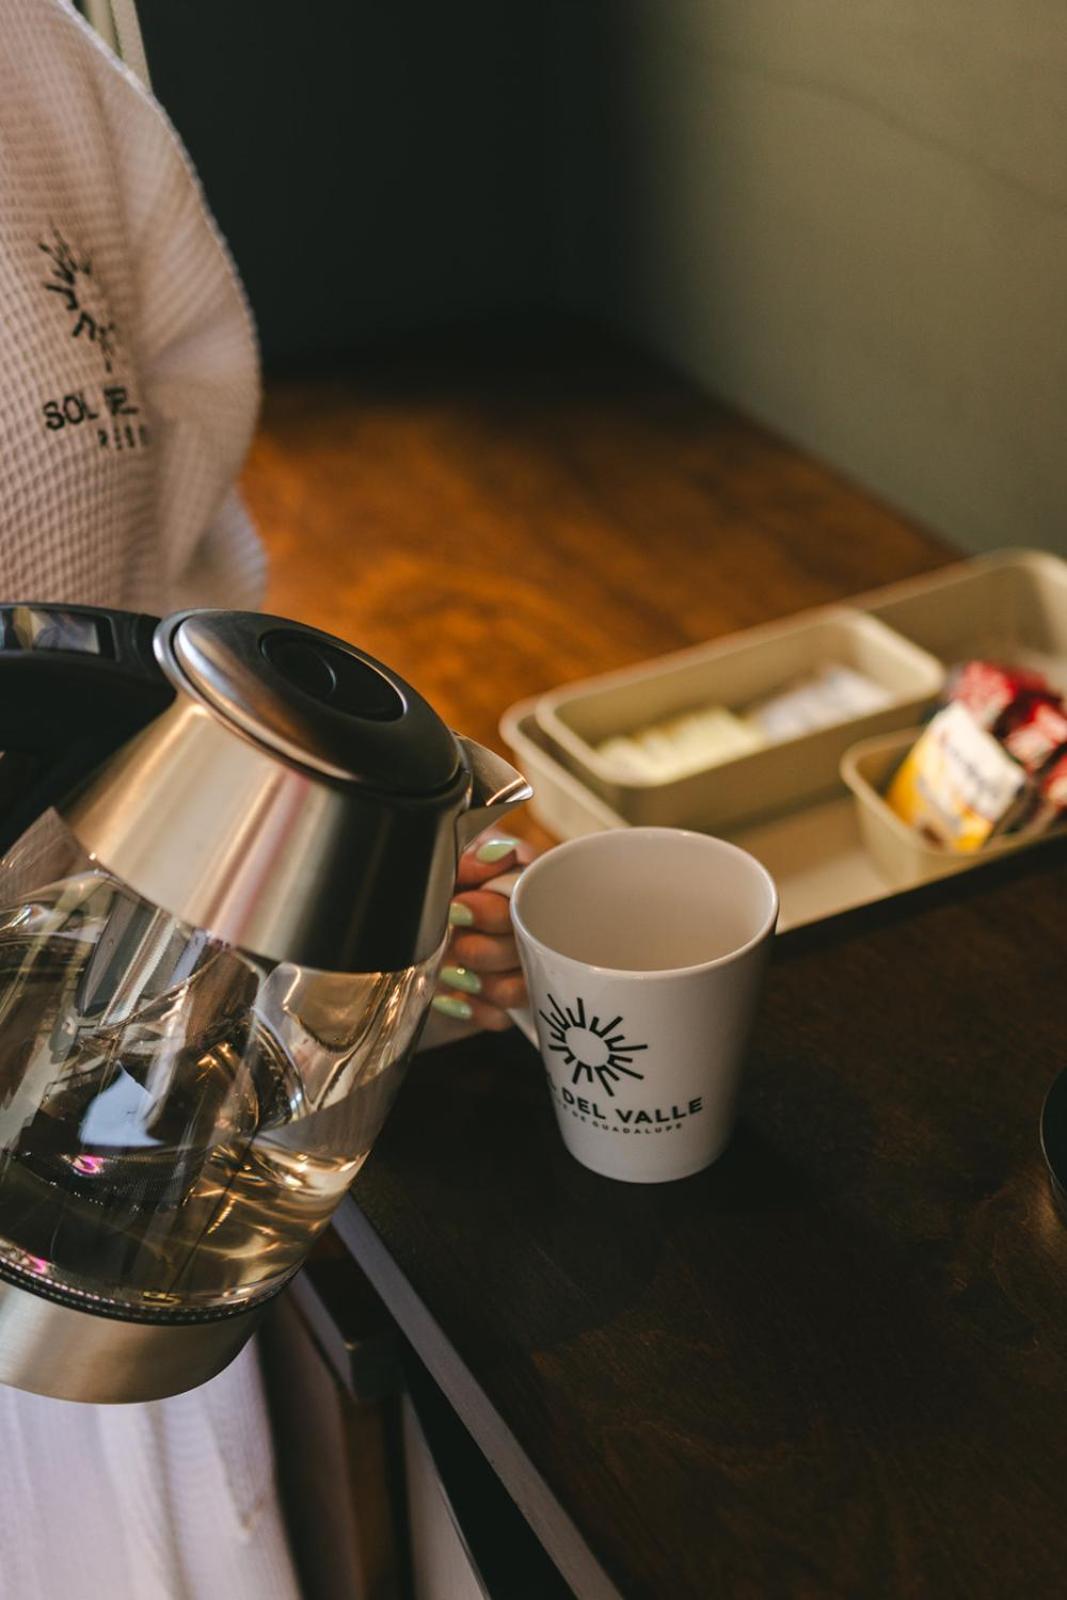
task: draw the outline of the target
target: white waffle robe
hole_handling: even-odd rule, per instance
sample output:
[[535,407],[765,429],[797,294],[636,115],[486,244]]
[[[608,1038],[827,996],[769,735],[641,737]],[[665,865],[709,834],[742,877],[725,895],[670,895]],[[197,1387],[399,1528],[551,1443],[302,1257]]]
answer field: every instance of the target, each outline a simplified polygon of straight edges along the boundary
[[[0,0],[0,598],[78,602],[162,612],[188,604],[256,605],[262,589],[263,554],[232,487],[248,446],[258,404],[258,357],[242,291],[176,135],[157,103],[62,0]],[[0,1600],[294,1600],[298,1593],[274,1490],[272,1449],[255,1351],[250,1348],[227,1372],[192,1394],[145,1406],[99,1407],[64,1403],[0,1388]]]

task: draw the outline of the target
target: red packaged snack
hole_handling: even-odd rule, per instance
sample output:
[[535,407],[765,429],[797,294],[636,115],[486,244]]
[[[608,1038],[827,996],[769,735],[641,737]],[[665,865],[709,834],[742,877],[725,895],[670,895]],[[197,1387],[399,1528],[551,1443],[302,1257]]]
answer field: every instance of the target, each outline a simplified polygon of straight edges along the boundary
[[1061,820],[1067,812],[1067,752],[1060,754],[1051,764],[1041,778],[1038,786],[1039,796],[1038,808],[1032,820],[1032,826],[1037,830],[1047,829]]
[[1067,712],[1058,696],[1050,691],[1023,691],[1000,718],[994,732],[1012,757],[1033,777],[1061,750],[1067,747]]
[[1064,753],[1052,764],[1041,780],[1040,789],[1043,800],[1060,810],[1067,810],[1067,753]]
[[946,691],[947,700],[962,703],[982,729],[992,731],[996,723],[1023,693],[1047,692],[1047,683],[1039,673],[981,660],[971,660],[958,667],[950,679]]

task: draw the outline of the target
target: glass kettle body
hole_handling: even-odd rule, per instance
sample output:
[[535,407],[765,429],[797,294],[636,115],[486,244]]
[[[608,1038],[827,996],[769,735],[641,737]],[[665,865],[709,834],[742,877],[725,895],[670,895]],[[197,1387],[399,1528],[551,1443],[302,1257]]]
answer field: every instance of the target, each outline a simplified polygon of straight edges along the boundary
[[[54,791],[72,777],[66,745],[60,775],[39,772],[34,799],[46,806],[0,859],[0,1380],[54,1395],[99,1401],[155,1398],[204,1381],[236,1354],[264,1305],[298,1268],[367,1156],[395,1095],[424,1020],[444,943],[457,852],[468,837],[529,792],[507,765],[418,716],[411,737],[437,740],[436,765],[398,739],[366,754],[362,714],[388,704],[396,724],[417,699],[407,685],[338,641],[274,620],[215,613],[168,620],[154,634],[157,660],[133,662],[163,706],[112,754],[71,800]],[[208,682],[166,654],[183,621],[207,649],[223,637],[220,671]],[[355,661],[340,720],[323,734],[311,724],[346,661]],[[77,651],[41,645],[46,677],[78,679]],[[286,638],[281,674],[259,666],[262,640],[273,632]],[[144,706],[98,733],[95,752],[144,717]],[[130,619],[77,612],[115,639]],[[29,654],[23,639],[0,650],[0,684],[14,653]],[[217,787],[207,818],[196,797]],[[383,681],[357,683],[365,668]],[[18,608],[47,619],[52,609]]]

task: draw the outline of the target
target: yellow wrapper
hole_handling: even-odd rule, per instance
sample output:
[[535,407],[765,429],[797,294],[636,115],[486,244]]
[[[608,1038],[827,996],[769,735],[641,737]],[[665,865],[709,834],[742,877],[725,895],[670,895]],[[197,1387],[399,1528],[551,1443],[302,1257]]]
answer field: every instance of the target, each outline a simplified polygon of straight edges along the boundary
[[1025,785],[1025,775],[992,736],[981,728],[964,707],[954,702],[936,715],[901,764],[885,797],[895,813],[927,838],[955,852],[974,852],[982,847],[1013,810]]

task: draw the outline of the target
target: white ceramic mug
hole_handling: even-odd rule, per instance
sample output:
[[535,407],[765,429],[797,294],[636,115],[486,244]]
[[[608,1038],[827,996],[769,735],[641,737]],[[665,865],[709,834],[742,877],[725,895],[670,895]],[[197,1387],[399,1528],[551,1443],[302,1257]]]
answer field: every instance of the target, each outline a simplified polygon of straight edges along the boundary
[[564,1142],[574,1157],[598,1174],[631,1182],[658,1182],[689,1176],[713,1162],[729,1140],[743,1055],[777,919],[778,897],[773,879],[751,855],[724,841],[686,830],[648,827],[597,833],[558,846],[526,868],[512,894],[513,919],[539,1041]]

